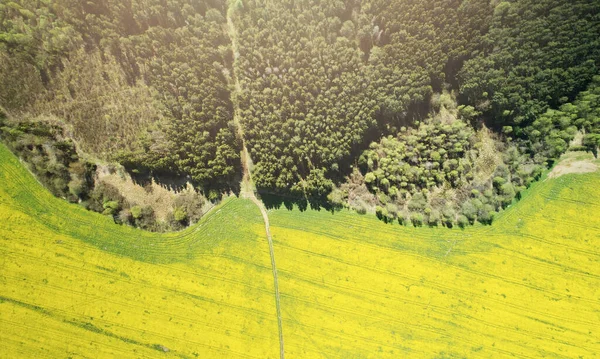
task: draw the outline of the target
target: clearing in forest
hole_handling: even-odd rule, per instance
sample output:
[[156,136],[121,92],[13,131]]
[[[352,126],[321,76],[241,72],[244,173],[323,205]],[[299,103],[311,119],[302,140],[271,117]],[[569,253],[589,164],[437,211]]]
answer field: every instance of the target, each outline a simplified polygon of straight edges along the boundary
[[555,178],[572,173],[577,174],[594,172],[598,170],[597,162],[592,154],[583,152],[570,152],[563,156],[560,162],[552,169],[548,175],[549,178]]

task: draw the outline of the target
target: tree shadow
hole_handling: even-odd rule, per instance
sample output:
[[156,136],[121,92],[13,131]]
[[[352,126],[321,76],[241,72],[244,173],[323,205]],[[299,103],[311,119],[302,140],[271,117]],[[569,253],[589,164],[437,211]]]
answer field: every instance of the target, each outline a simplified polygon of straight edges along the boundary
[[280,209],[283,207],[289,211],[296,209],[303,213],[308,210],[323,211],[321,210],[327,211],[333,214],[342,210],[344,206],[332,204],[325,199],[319,198],[311,198],[296,196],[284,193],[274,193],[264,189],[258,190],[259,197],[267,209]]
[[239,198],[241,191],[241,181],[242,177],[241,170],[236,172],[227,178],[222,178],[210,183],[202,183],[197,181],[193,181],[189,175],[175,173],[161,172],[155,172],[145,169],[133,169],[125,167],[135,184],[144,187],[152,184],[153,182],[166,189],[175,193],[179,193],[184,191],[190,183],[195,190],[200,192],[207,198],[212,201],[216,201],[221,200],[224,194],[233,194]]

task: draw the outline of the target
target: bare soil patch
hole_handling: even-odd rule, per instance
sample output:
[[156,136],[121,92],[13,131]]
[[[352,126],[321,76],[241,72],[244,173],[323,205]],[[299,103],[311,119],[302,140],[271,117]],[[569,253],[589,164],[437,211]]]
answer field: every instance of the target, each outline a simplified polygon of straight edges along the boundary
[[577,173],[586,173],[595,172],[599,167],[590,160],[567,160],[561,162],[554,167],[547,177],[552,178],[557,178],[564,175],[568,174]]

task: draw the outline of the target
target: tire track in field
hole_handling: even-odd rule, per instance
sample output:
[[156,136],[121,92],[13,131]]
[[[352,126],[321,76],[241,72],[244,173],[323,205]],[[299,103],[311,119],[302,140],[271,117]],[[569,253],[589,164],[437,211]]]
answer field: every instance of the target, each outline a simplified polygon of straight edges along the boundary
[[[367,302],[373,303],[378,302],[379,307],[385,307],[384,302],[379,302],[381,299],[381,293],[372,290],[349,287],[332,283],[328,283],[324,284],[313,278],[306,279],[306,276],[300,277],[288,272],[282,271],[283,275],[303,284],[322,288],[327,287],[331,292],[356,299],[364,303]],[[589,348],[566,341],[552,336],[524,329],[516,329],[507,325],[497,324],[462,312],[462,316],[470,321],[479,323],[484,327],[492,327],[502,331],[511,331],[519,335],[537,339],[543,341],[554,341],[563,345],[583,349],[593,353]],[[396,295],[388,294],[385,298],[392,298],[398,302],[402,301],[404,304],[416,307],[422,307],[423,303],[413,299]],[[442,306],[432,304],[428,304],[428,308],[435,309],[435,312],[445,314],[449,316],[455,311]],[[398,349],[402,349],[399,347],[391,346],[382,342],[373,341],[366,338],[346,333],[341,333],[345,336],[359,338],[367,342],[373,342],[383,346],[388,346]],[[548,324],[574,334],[583,335],[587,334],[583,332],[558,326],[552,322]],[[438,321],[454,325],[458,328],[468,331],[468,327],[451,321],[440,319]],[[540,319],[524,315],[523,316],[531,320],[540,321]],[[384,315],[386,314],[378,310],[373,312],[377,315]],[[489,334],[479,331],[484,336],[492,338]],[[509,311],[511,314],[522,315],[517,312]],[[512,341],[522,346],[526,346],[518,341]],[[338,309],[341,307],[334,305],[329,306]],[[415,324],[404,323],[405,325],[410,326]],[[334,332],[334,331],[326,329],[320,329],[322,330]]]
[[[222,306],[242,312],[248,313],[252,316],[258,316],[268,318],[269,314],[258,309],[229,303],[202,296],[198,294],[185,292],[162,285],[158,286],[139,280],[132,280],[130,279],[125,282],[133,286],[146,288],[160,290],[191,299]],[[52,310],[67,311],[74,306],[87,305],[99,301],[104,301],[112,303],[116,305],[132,308],[145,309],[143,305],[127,303],[114,299],[110,299],[101,296],[88,294],[85,292],[77,291],[73,289],[69,289],[70,292],[81,294],[82,297],[86,297],[86,301],[64,308],[54,308]],[[83,267],[68,265],[55,266],[44,260],[46,266],[57,268],[67,268],[73,271],[86,272],[90,275],[103,277],[107,280],[124,280],[117,274],[107,273],[100,271]],[[50,284],[45,284],[43,288],[53,288],[59,292],[62,290],[66,291],[68,288]],[[189,321],[188,317],[179,316],[173,313],[162,312],[180,320]],[[21,277],[15,276],[11,276],[4,274],[2,278],[12,279],[17,283]],[[31,260],[39,260],[39,258],[32,256],[27,256]],[[17,255],[25,258],[26,255],[14,253],[8,255]],[[233,329],[233,327],[226,327],[226,329]],[[5,255],[9,253],[5,251]],[[260,292],[266,292],[261,290]]]
[[[488,298],[480,294],[473,293],[462,289],[436,282],[429,282],[428,284],[431,288],[440,290],[451,291],[464,294],[466,296],[472,296],[477,297],[483,300],[487,300],[509,307],[516,309],[518,311],[527,311],[542,316],[550,317],[559,321],[598,326],[595,322],[591,322],[539,311],[531,308],[513,303],[505,302],[498,299]],[[409,274],[388,270],[382,269],[346,261],[319,253],[291,246],[278,241],[278,245],[293,251],[303,253],[352,267],[384,274],[410,281],[419,282],[420,278]],[[451,265],[456,269],[474,274],[474,273],[502,281],[507,281],[503,277],[496,275],[489,275],[483,272],[479,272],[467,269],[457,265]],[[519,282],[513,280],[512,284],[523,286],[533,289],[554,294],[562,298],[568,298],[561,293],[547,290],[531,285],[525,285]],[[575,299],[579,300],[584,299],[589,301],[590,299],[577,296],[571,296]]]
[[[0,319],[0,323],[4,323],[8,324],[13,328],[21,328],[26,330],[24,331],[29,333],[33,332],[37,332],[39,336],[44,336],[46,340],[51,340],[58,343],[73,343],[73,341],[80,341],[82,347],[87,340],[84,341],[77,337],[66,334],[64,330],[53,328],[46,326],[41,328],[37,325],[29,325],[25,323],[8,320],[4,319]],[[124,356],[131,354],[129,350],[109,343],[102,343],[101,345],[106,348],[110,348],[115,351],[123,353]],[[137,355],[141,358],[150,358],[152,357],[138,352]],[[51,318],[59,322],[61,321],[56,318]],[[137,346],[140,344],[132,343],[128,343]],[[18,336],[24,339],[24,336],[20,335]],[[53,358],[48,353],[48,357]],[[103,334],[97,333],[99,335]]]
[[[282,270],[282,275],[286,276],[294,280],[321,287],[326,286],[340,294],[352,297],[364,302],[373,300],[356,293],[361,293],[364,295],[371,295],[377,298],[380,294],[373,290],[350,287],[332,283],[326,283],[322,282],[316,277],[308,277],[305,272],[300,276],[288,271]],[[481,295],[447,286],[442,285],[436,282],[430,282],[426,287],[437,290],[442,290],[451,292],[453,291],[460,295],[476,297],[483,300],[488,300],[503,307],[517,309],[517,311],[507,311],[513,314],[517,315],[522,311],[527,310],[531,313],[535,313],[543,318],[551,318],[563,322],[573,321],[575,319],[555,316],[551,314],[528,309],[528,308],[499,300],[491,298],[486,298]],[[349,264],[345,265],[354,266],[365,270],[378,272],[384,274],[392,275],[393,277],[402,278],[406,280],[410,279],[417,283],[419,278],[415,277],[402,276],[390,271],[377,270],[377,269],[364,266]],[[412,305],[418,306],[421,303],[404,297],[394,296],[390,294],[388,295]],[[471,316],[466,316],[475,321],[481,322],[488,326],[501,328],[499,326]],[[433,305],[428,306],[435,308],[441,312],[450,313],[450,311],[444,307]],[[557,327],[574,333],[585,334],[575,329],[562,327],[552,324]],[[330,259],[340,263],[346,263],[334,259]],[[535,320],[538,318],[530,318]]]
[[[83,218],[79,212],[74,216],[69,216],[69,220],[72,230],[66,233],[59,225],[62,224],[44,220],[46,216],[62,212],[62,207],[53,201],[45,201],[43,197],[37,196],[35,191],[31,189],[26,180],[13,166],[8,166],[7,171],[1,171],[4,175],[13,173],[13,182],[20,184],[18,194],[27,196],[34,206],[24,207],[17,201],[13,201],[14,206],[9,206],[15,208],[26,214],[52,232],[64,236],[81,237],[81,230],[89,227],[90,221]],[[126,243],[126,247],[141,249],[147,254],[140,259],[147,262],[146,255],[153,259],[157,253],[169,252],[177,258],[187,253],[190,248],[181,248],[182,245],[192,246],[196,242],[193,235],[203,231],[203,222],[189,230],[183,231],[169,237],[167,241],[154,241],[150,244],[142,243],[138,246],[134,243]],[[263,204],[259,201],[254,192],[248,189],[251,183],[251,179],[247,164],[249,160],[245,146],[244,147],[243,163],[244,167],[244,184],[242,196],[249,199],[258,206],[263,216],[270,252],[274,283],[280,347],[280,358],[284,359],[284,347],[283,342],[282,319],[280,305],[277,272],[274,256],[274,252],[267,214]],[[119,234],[118,227],[108,228],[101,226],[106,238]],[[115,252],[122,255],[123,251],[118,248],[112,248],[111,252]],[[109,244],[113,247],[119,247],[119,243],[113,241]],[[156,236],[148,235],[145,239],[156,239]],[[35,216],[28,215],[34,207]],[[176,244],[178,250],[169,250]],[[92,242],[94,246],[99,247],[98,243]],[[2,168],[7,167],[3,163]]]
[[[269,220],[267,212],[263,203],[257,198],[253,184],[249,167],[251,162],[250,156],[247,149],[244,134],[244,130],[240,120],[240,115],[239,104],[234,96],[232,101],[234,105],[234,123],[237,127],[237,131],[242,143],[242,154],[241,158],[243,173],[240,196],[250,199],[259,209],[262,215],[265,226],[265,230],[268,242],[272,269],[274,284],[275,297],[279,339],[280,349],[280,359],[284,359],[285,355],[282,322],[280,299],[277,270],[276,265],[272,237],[270,231]],[[229,76],[229,80],[234,86],[235,92],[239,94],[242,90],[239,78],[235,73],[236,64],[239,54],[237,36],[237,30],[231,16],[234,12],[234,8],[229,8],[227,12],[227,35],[230,39],[233,55],[234,62],[233,67],[233,75]]]
[[[108,244],[111,248],[107,249],[105,240],[102,247],[98,242],[85,240],[85,242],[103,250],[147,262],[155,262],[159,255],[169,254],[170,256],[165,263],[178,261],[190,253],[194,247],[200,243],[206,244],[212,241],[199,241],[195,234],[204,232],[205,225],[214,220],[215,216],[206,216],[201,222],[187,230],[168,235],[165,240],[160,240],[155,234],[143,232],[145,242],[140,240],[136,242],[126,241],[118,241],[111,239],[119,237],[122,231],[119,226],[108,226],[100,225],[104,234],[103,238],[108,240]],[[42,201],[30,187],[27,183],[17,180],[19,176],[15,175],[15,182],[21,182],[20,194],[26,193],[29,200],[43,209],[34,209],[35,213],[31,215],[32,206],[26,207],[17,203],[11,203],[7,204],[9,208],[13,208],[26,215],[32,220],[59,236],[70,236],[76,238],[85,238],[98,237],[98,230],[92,234],[83,231],[89,229],[92,222],[87,218],[80,218],[80,213],[69,213],[68,217],[71,230],[67,232],[61,227],[61,223],[55,223],[46,219],[52,213],[64,213],[63,207],[59,206],[53,201]],[[132,256],[127,253],[127,249],[138,252],[142,249],[143,255]],[[225,201],[222,205],[215,207],[221,210],[233,202]],[[127,248],[119,248],[123,246]]]
[[[73,317],[74,320],[82,320],[86,317],[82,314],[67,310],[55,308],[48,309],[47,317],[69,324],[69,317]],[[190,339],[182,338],[175,339],[188,345],[194,345],[208,348],[212,350],[217,350],[227,352],[242,357],[250,359],[257,359],[257,357],[244,352],[237,352],[230,348],[219,348],[209,344]],[[96,318],[97,323],[109,324],[112,327],[120,328],[138,333],[141,332],[139,328],[112,320],[101,318]],[[147,307],[140,305],[128,304],[94,296],[95,297],[112,304],[118,304],[122,307],[132,309],[137,308],[141,310]],[[164,333],[146,329],[142,332],[168,341],[176,338]],[[158,313],[168,316],[190,323],[195,323],[198,321],[192,321],[181,316],[174,314],[163,312]],[[52,287],[58,293],[62,293],[66,288],[56,286],[46,285],[46,287]],[[13,301],[19,301],[13,298],[4,298]],[[227,327],[221,326],[213,325],[213,328]],[[78,294],[87,295],[82,292],[78,292]],[[139,345],[140,343],[129,343]],[[243,336],[238,336],[238,338],[243,338]],[[119,339],[118,335],[114,338]],[[143,347],[146,344],[141,343]]]
[[284,346],[282,324],[282,317],[281,312],[280,297],[278,285],[278,277],[275,259],[273,242],[270,230],[268,215],[263,203],[252,193],[252,197],[250,198],[259,208],[263,217],[265,225],[265,229],[269,246],[270,255],[273,274],[276,305],[276,309],[278,321],[278,326],[280,346],[280,358],[284,359]]
[[[417,253],[403,252],[400,250],[389,245],[378,245],[351,239],[347,239],[334,235],[330,233],[322,232],[324,236],[334,240],[343,241],[355,244],[357,246],[362,246],[370,248],[389,251],[393,253],[403,253],[404,255],[425,260],[429,260],[454,268],[459,271],[469,273],[475,276],[480,276],[510,283],[517,286],[524,287],[544,292],[553,294],[560,297],[566,297],[565,295],[549,289],[545,289],[531,284],[523,283],[517,280],[492,273],[482,272],[457,264],[444,261],[443,259],[435,258],[425,255]],[[584,298],[580,296],[571,296],[575,299],[594,304],[597,304],[599,301],[592,299]],[[535,240],[540,240],[539,238],[531,235],[517,234],[517,236],[530,237]],[[293,248],[295,248],[279,241],[276,242],[281,245]],[[313,252],[296,248],[297,250],[314,253],[314,254],[319,255]]]
[[[451,338],[473,346],[479,345],[479,343],[468,337],[458,335],[455,333],[450,334],[446,330],[432,325],[411,323],[409,324],[401,320],[390,317],[383,314],[378,315],[368,314],[361,311],[338,307],[320,302],[319,306],[332,313],[336,312],[349,315],[353,317],[357,317],[369,319],[376,322],[382,322],[393,323],[399,326],[404,326],[408,325],[415,330],[434,334],[441,338]],[[309,307],[314,305],[315,303],[311,301],[291,295],[284,294],[284,297],[295,301],[300,302]],[[514,356],[514,352],[496,347],[488,347],[489,350],[509,356]],[[521,354],[521,358],[533,359],[538,357]],[[568,358],[568,357],[556,354],[556,357]]]

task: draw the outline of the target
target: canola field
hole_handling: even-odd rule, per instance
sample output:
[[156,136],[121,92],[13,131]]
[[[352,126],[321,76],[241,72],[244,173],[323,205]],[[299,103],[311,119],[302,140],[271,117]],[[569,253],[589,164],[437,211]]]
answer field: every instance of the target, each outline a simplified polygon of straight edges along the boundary
[[[285,353],[287,358],[600,358],[600,172],[568,175],[536,183],[519,202],[503,213],[492,226],[477,226],[469,229],[409,228],[385,224],[372,217],[346,212],[269,210],[277,266]],[[280,358],[272,268],[264,225],[259,209],[248,199],[230,199],[211,212],[198,225],[179,233],[159,235],[113,224],[111,219],[68,204],[45,191],[6,148],[0,145],[0,339],[3,345],[0,358]]]
[[268,246],[264,236],[264,226],[260,212],[252,202],[244,200],[227,201],[198,225],[182,233],[158,235],[113,224],[112,219],[85,210],[55,198],[40,186],[5,147],[0,145],[0,324],[1,358],[275,358],[279,352],[273,283]]
[[270,212],[271,227],[278,267],[286,351],[291,358],[600,358],[600,172],[590,174],[570,175],[538,183],[530,189],[523,200],[503,213],[492,225],[465,229],[400,228],[396,225],[385,225],[375,219],[350,213],[291,212],[279,210]]

